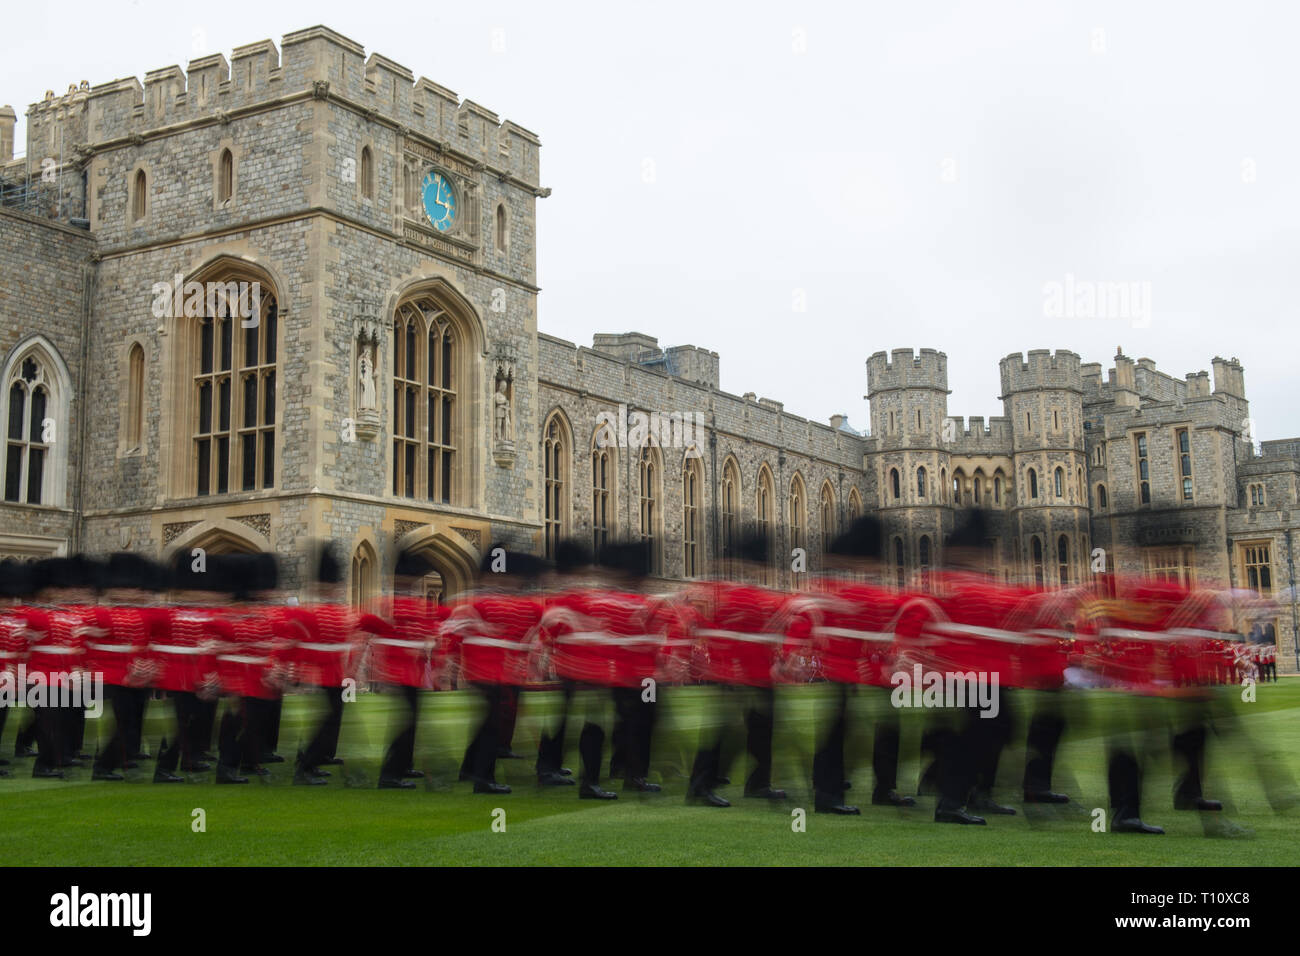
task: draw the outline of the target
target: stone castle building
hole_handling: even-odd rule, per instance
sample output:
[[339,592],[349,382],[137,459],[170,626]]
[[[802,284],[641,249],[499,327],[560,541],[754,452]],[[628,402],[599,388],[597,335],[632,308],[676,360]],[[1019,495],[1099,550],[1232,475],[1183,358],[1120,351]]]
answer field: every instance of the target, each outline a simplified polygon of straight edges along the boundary
[[166,558],[188,549],[279,551],[290,587],[302,583],[306,542],[331,538],[350,556],[349,584],[357,600],[381,590],[400,549],[422,550],[439,570],[428,586],[446,596],[466,587],[491,543],[547,553],[562,536],[650,538],[662,579],[694,578],[724,570],[743,525],[762,525],[777,545],[768,583],[798,586],[796,548],[816,573],[827,541],[858,513],[877,512],[888,526],[890,572],[903,580],[942,560],[942,542],[959,509],[980,503],[991,511],[996,574],[1053,584],[1084,581],[1102,550],[1110,568],[1232,584],[1286,597],[1274,626],[1287,665],[1295,648],[1291,540],[1300,506],[1300,439],[1255,444],[1241,368],[1234,358],[1179,379],[1118,353],[1109,372],[1066,351],[1011,354],[999,364],[1004,415],[987,421],[949,416],[946,355],[930,349],[878,352],[866,360],[870,429],[860,434],[839,414],[823,425],[786,413],[778,400],[720,391],[718,354],[692,345],[665,348],[643,333],[597,334],[589,349],[538,332],[534,218],[542,187],[537,135],[322,26],[190,62],[91,87],[87,82],[28,108],[26,156],[15,158],[13,109],[0,109],[0,413],[7,434],[0,553],[20,555],[135,549]]

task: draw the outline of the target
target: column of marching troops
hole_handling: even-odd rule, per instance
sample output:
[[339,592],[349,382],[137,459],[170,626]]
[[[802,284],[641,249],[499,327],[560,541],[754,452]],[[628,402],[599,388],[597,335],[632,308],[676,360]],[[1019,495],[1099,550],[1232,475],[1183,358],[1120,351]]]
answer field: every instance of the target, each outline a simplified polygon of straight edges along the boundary
[[[930,758],[921,787],[936,794],[935,821],[982,825],[987,815],[1017,812],[993,800],[998,763],[1018,726],[1027,726],[1022,789],[1026,804],[1067,804],[1051,782],[1072,686],[1094,686],[1111,700],[1160,699],[1178,769],[1173,806],[1213,813],[1222,807],[1201,793],[1214,685],[1237,682],[1251,659],[1233,625],[1233,603],[1224,592],[1102,575],[1083,587],[1044,590],[990,580],[983,517],[967,514],[945,543],[946,566],[909,588],[888,585],[880,522],[862,517],[830,545],[823,576],[792,593],[747,583],[771,563],[768,542],[751,532],[736,550],[732,580],[689,583],[670,595],[645,592],[649,553],[640,543],[611,544],[595,557],[575,542],[561,542],[554,563],[500,549],[486,560],[479,589],[446,605],[412,595],[431,569],[417,553],[399,557],[390,597],[363,611],[344,603],[341,565],[329,547],[320,551],[309,596],[301,601],[279,594],[273,555],[182,557],[170,569],[133,553],[0,564],[0,674],[39,706],[0,708],[0,733],[7,715],[21,714],[14,753],[33,758],[33,777],[61,778],[65,768],[93,761],[93,779],[113,781],[153,758],[155,783],[174,783],[213,769],[218,784],[240,784],[277,762],[281,702],[287,689],[315,690],[327,706],[293,765],[295,784],[324,785],[334,764],[350,686],[381,685],[401,701],[379,773],[380,788],[413,789],[418,708],[424,690],[472,686],[487,702],[459,769],[476,793],[508,793],[495,777],[498,758],[508,754],[521,693],[562,690],[563,705],[542,730],[535,766],[540,786],[575,786],[581,799],[616,799],[600,782],[608,730],[611,773],[628,790],[651,794],[651,757],[658,707],[678,686],[716,684],[712,706],[728,712],[704,721],[689,778],[688,801],[723,808],[730,763],[741,746],[725,732],[743,722],[750,767],[742,792],[749,798],[781,800],[787,795],[772,785],[772,749],[783,684],[819,682],[811,770],[816,812],[852,815],[846,754],[853,739],[869,740],[874,781],[871,803],[907,807],[917,801],[898,792],[900,674],[996,674],[996,716],[972,701],[925,711],[921,745]],[[1106,767],[1114,831],[1159,833],[1140,818],[1143,718],[1134,716],[1109,732]],[[86,707],[62,694],[78,678],[101,677],[113,735],[86,754]],[[151,758],[141,738],[146,708],[165,708],[171,729]],[[579,778],[562,765],[570,729],[578,734]],[[851,701],[862,694],[875,704],[870,727],[855,717]]]

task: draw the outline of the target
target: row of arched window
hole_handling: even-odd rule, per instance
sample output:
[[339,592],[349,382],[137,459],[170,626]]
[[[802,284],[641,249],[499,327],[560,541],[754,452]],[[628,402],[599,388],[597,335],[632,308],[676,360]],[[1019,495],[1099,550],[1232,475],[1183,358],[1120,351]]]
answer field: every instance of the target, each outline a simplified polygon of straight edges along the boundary
[[[979,469],[968,481],[961,468],[954,470],[951,485],[951,500],[954,506],[1003,507],[1005,495],[1005,482],[1001,469],[996,470],[990,482]],[[916,500],[927,500],[934,497],[927,468],[919,465],[915,471]],[[887,479],[888,500],[897,502],[902,500],[903,484],[902,473],[898,467],[890,467]],[[1058,466],[1052,473],[1052,493],[1058,499],[1067,497],[1068,488],[1065,470]],[[1027,500],[1034,501],[1040,500],[1040,483],[1037,468],[1029,467],[1026,472]],[[1076,476],[1078,500],[1082,502],[1085,498],[1084,474],[1080,467]],[[940,487],[949,487],[946,469],[941,469]],[[1103,509],[1105,494],[1104,489],[1099,486]]]
[[[542,449],[544,501],[543,518],[546,555],[552,556],[559,541],[571,533],[571,430],[559,412],[551,414],[543,428]],[[635,452],[636,468],[632,490],[635,506],[630,533],[650,546],[656,569],[662,571],[665,545],[664,455],[661,449],[651,443]],[[797,473],[791,478],[782,513],[778,519],[775,483],[771,470],[764,463],[757,472],[751,515],[757,529],[773,541],[779,522],[788,530],[788,548],[808,548],[809,501],[803,477]],[[706,493],[701,459],[687,450],[683,453],[681,475],[681,564],[683,577],[695,577],[704,572],[704,509]],[[615,533],[617,448],[599,442],[600,429],[593,435],[590,463],[591,543],[599,551]],[[742,485],[738,461],[729,455],[722,468],[718,488],[720,558],[725,564],[736,558],[742,527]],[[836,497],[829,480],[822,484],[818,504],[823,548],[840,526]],[[855,487],[849,491],[845,519],[850,521],[862,514],[861,496]]]

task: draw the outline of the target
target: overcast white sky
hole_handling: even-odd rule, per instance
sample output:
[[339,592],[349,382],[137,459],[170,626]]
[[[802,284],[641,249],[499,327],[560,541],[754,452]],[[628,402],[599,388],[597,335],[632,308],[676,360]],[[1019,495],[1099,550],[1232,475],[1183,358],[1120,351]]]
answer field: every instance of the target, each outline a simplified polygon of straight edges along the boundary
[[[540,329],[588,345],[593,332],[635,330],[657,336],[661,345],[693,343],[721,353],[723,389],[759,392],[816,421],[844,411],[859,429],[866,424],[864,360],[877,349],[935,347],[949,354],[952,414],[1001,414],[997,359],[1030,348],[1067,348],[1108,366],[1117,346],[1176,375],[1209,367],[1214,354],[1240,357],[1261,438],[1300,436],[1295,406],[1300,245],[1300,135],[1296,119],[1298,6],[1282,2],[762,3],[547,4],[538,2],[451,4],[115,1],[10,6],[0,38],[0,100],[18,109],[84,78],[96,84],[261,40],[320,22],[540,134],[543,181],[555,194],[539,203]],[[1081,281],[1150,283],[1150,321],[1045,316],[1045,284]]]

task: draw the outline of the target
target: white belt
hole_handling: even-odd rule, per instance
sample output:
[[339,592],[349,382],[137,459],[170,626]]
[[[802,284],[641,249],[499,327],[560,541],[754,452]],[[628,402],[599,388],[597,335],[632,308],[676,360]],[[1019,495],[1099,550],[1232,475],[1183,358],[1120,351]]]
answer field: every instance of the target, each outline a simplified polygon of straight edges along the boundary
[[813,629],[814,636],[824,636],[850,638],[860,640],[892,643],[895,639],[894,632],[878,632],[830,626],[818,626]]
[[973,636],[1006,642],[1023,644],[1040,643],[1040,641],[1021,633],[1002,629],[990,628],[963,624],[956,622],[933,622],[927,627],[945,634],[959,636]]
[[156,644],[151,644],[148,648],[152,651],[166,654],[189,655],[198,655],[211,653],[209,649],[204,647],[187,646]]
[[1167,632],[1172,636],[1180,638],[1193,639],[1200,639],[1221,640],[1225,639],[1224,634],[1225,633],[1207,629],[1187,628],[1176,628]]
[[372,644],[407,648],[418,648],[422,649],[428,646],[426,642],[422,641],[405,640],[390,638],[376,638],[371,641]]
[[22,652],[0,651],[0,659],[10,659],[22,656]]
[[722,638],[757,643],[777,644],[782,643],[787,639],[781,634],[750,634],[718,629],[701,629],[696,632],[702,637]]
[[216,659],[223,662],[246,664],[265,664],[270,662],[270,658],[240,655],[218,655]]
[[1098,635],[1103,638],[1116,638],[1148,642],[1162,642],[1165,638],[1165,631],[1146,631],[1122,628],[1102,628]]
[[30,653],[40,653],[56,655],[66,655],[78,653],[80,649],[76,648],[53,645],[39,645],[28,648]]
[[578,632],[556,637],[556,643],[580,643],[603,644],[621,646],[639,644],[653,644],[657,645],[662,642],[659,636],[650,634],[632,635],[615,635],[604,632]]
[[139,650],[135,645],[114,645],[94,644],[88,643],[84,646],[89,650],[119,653],[128,653]]
[[[329,643],[301,642],[296,645],[300,649],[325,652],[345,652],[351,650],[352,645],[347,643]],[[385,641],[375,640],[374,643],[382,643]],[[411,642],[418,645],[421,642]]]
[[528,645],[519,642],[493,638],[481,637],[471,637],[463,640],[461,644],[471,644],[477,646],[484,646],[518,650],[526,649]]

